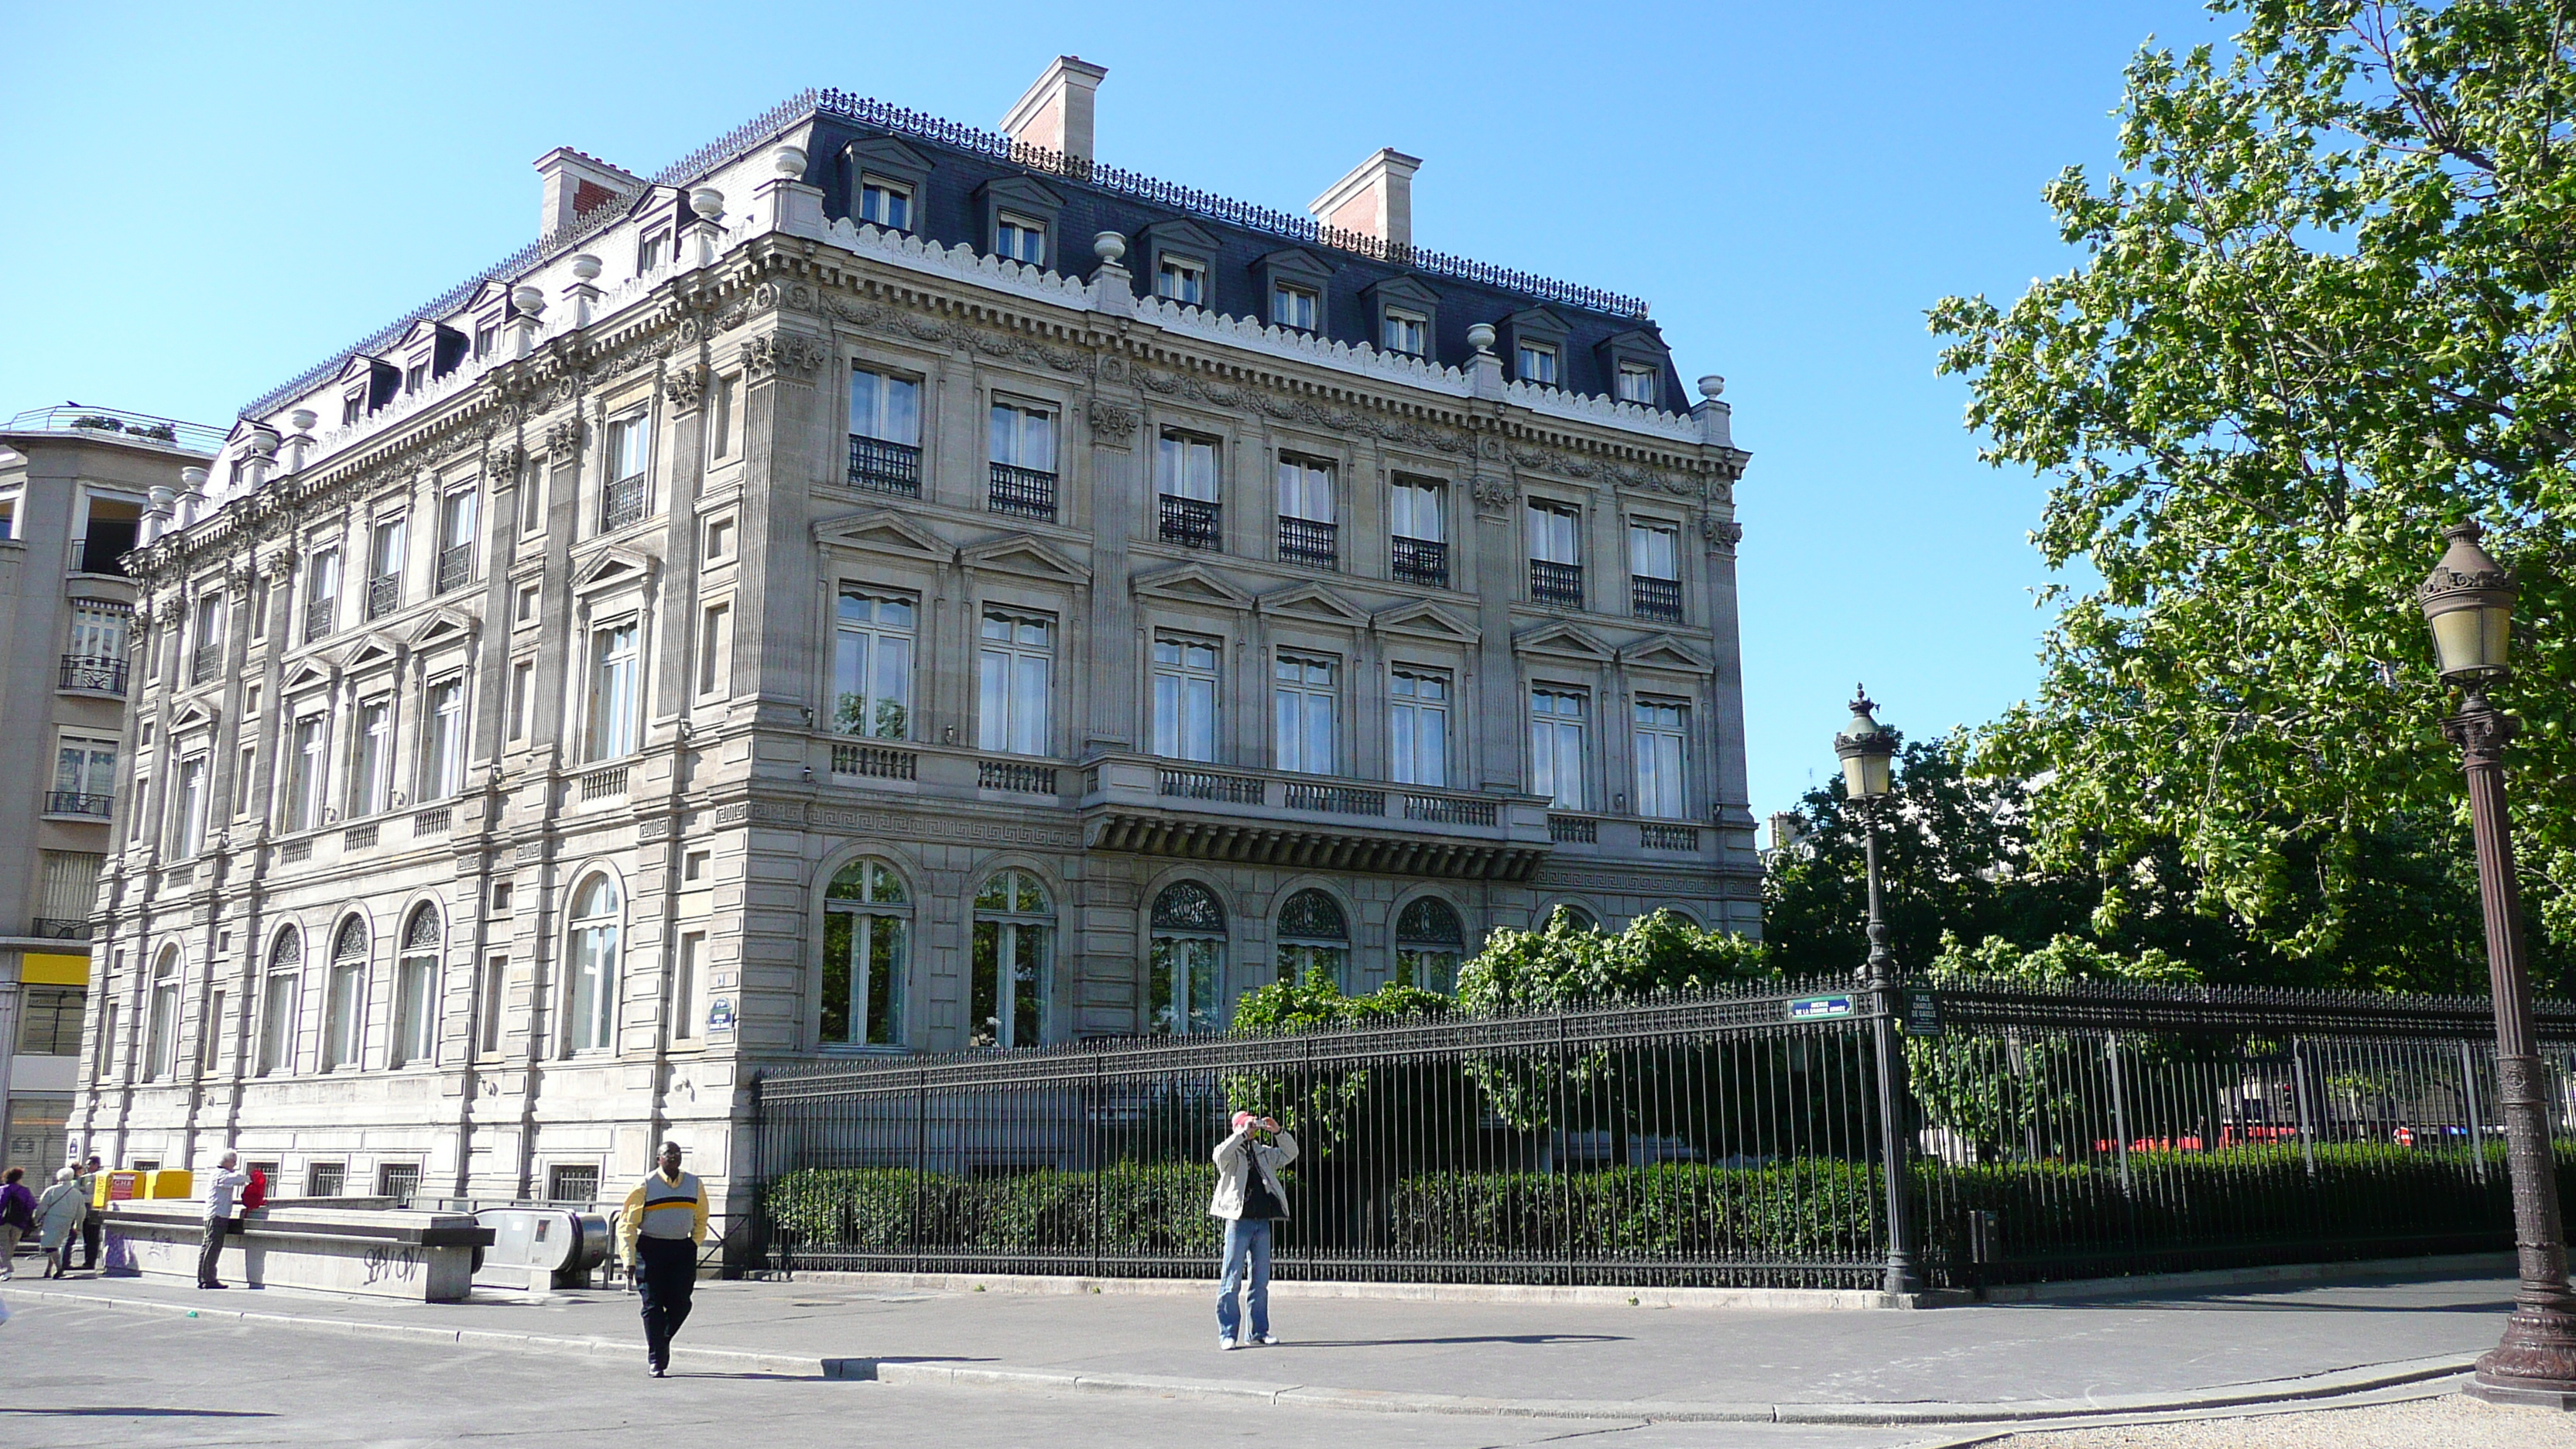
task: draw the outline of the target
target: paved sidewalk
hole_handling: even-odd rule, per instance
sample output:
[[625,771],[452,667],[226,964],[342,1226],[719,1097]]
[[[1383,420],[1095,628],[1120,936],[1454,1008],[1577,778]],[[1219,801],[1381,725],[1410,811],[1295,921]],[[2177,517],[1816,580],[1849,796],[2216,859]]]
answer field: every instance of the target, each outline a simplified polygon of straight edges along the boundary
[[[1831,1313],[1295,1298],[1274,1304],[1285,1346],[1218,1353],[1210,1303],[1169,1296],[1060,1295],[880,1288],[850,1282],[702,1283],[681,1345],[700,1368],[811,1375],[819,1371],[897,1382],[1113,1391],[1420,1412],[1823,1423],[1969,1423],[2218,1406],[2438,1381],[2494,1342],[2511,1296],[2508,1280],[2359,1281],[2281,1288],[1909,1312]],[[83,1302],[495,1347],[642,1356],[634,1298],[594,1290],[533,1300],[496,1292],[463,1304],[423,1305],[271,1290],[207,1293],[151,1280],[84,1279],[12,1286],[12,1306]]]

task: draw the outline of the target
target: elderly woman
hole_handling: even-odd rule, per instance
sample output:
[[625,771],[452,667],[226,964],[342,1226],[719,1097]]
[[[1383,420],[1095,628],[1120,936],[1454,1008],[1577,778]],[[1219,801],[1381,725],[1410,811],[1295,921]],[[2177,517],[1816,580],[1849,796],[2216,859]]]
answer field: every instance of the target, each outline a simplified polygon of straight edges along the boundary
[[46,1258],[45,1278],[59,1278],[68,1276],[72,1245],[88,1203],[79,1188],[76,1170],[67,1166],[57,1171],[53,1182],[39,1200],[36,1212],[41,1248]]

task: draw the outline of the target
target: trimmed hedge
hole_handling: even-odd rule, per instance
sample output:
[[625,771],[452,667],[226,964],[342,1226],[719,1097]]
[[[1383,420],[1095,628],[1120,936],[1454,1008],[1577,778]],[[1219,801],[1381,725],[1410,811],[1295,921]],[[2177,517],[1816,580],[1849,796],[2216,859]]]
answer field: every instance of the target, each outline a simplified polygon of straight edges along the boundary
[[[906,1168],[804,1169],[785,1174],[767,1188],[767,1206],[772,1222],[792,1233],[795,1251],[901,1252],[912,1249],[1062,1256],[1215,1256],[1221,1244],[1221,1226],[1207,1211],[1217,1178],[1213,1164],[1119,1164],[1096,1173],[1047,1169],[993,1176],[919,1175]],[[921,1217],[917,1237],[914,1228],[916,1203]]]
[[1390,1246],[1401,1253],[1489,1259],[1546,1257],[1823,1262],[1866,1256],[1870,1247],[1882,1177],[1865,1164],[1816,1159],[1769,1166],[1737,1168],[1668,1164],[1572,1174],[1502,1173],[1434,1173],[1398,1182],[1390,1204]]

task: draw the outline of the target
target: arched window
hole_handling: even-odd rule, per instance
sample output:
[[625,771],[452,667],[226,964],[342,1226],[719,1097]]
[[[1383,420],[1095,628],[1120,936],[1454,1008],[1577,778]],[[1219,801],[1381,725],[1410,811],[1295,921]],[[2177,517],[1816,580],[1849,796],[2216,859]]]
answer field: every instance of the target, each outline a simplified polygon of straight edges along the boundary
[[301,935],[291,926],[280,930],[274,939],[262,991],[262,1023],[257,1071],[262,1075],[293,1069],[301,969]]
[[1349,932],[1341,907],[1328,893],[1310,888],[1290,896],[1282,906],[1278,916],[1279,978],[1282,982],[1302,981],[1320,975],[1340,989],[1348,989]]
[[174,1070],[177,1036],[179,1024],[180,958],[176,946],[168,946],[162,951],[153,969],[151,986],[144,1071],[144,1077],[149,1080],[172,1074]]
[[435,988],[441,941],[441,922],[436,908],[425,903],[414,909],[404,931],[397,968],[391,1065],[398,1067],[411,1063],[432,1061],[435,1051]]
[[862,859],[845,866],[831,881],[826,894],[820,1040],[825,1046],[901,1045],[912,909],[904,881],[894,868],[879,859]]
[[1455,909],[1437,897],[1423,896],[1408,904],[1397,918],[1395,981],[1446,994],[1454,994],[1463,945],[1463,928]]
[[1581,932],[1586,931],[1598,931],[1600,927],[1597,918],[1585,908],[1571,903],[1559,903],[1540,927],[1543,932],[1557,929],[1561,920],[1564,930]]
[[573,1052],[612,1048],[616,990],[620,960],[620,895],[614,880],[606,874],[591,876],[575,893],[569,928],[571,979],[569,1046]]
[[1221,1030],[1226,939],[1225,916],[1221,902],[1207,886],[1185,880],[1166,887],[1152,905],[1147,1030],[1154,1034],[1200,1033]]
[[365,980],[368,952],[368,933],[363,918],[354,915],[346,919],[335,935],[328,983],[322,1069],[326,1071],[358,1065],[365,1003]]
[[1042,884],[1030,871],[1008,869],[991,876],[974,900],[974,962],[969,1026],[972,1046],[1034,1046],[1044,1040],[1053,910]]

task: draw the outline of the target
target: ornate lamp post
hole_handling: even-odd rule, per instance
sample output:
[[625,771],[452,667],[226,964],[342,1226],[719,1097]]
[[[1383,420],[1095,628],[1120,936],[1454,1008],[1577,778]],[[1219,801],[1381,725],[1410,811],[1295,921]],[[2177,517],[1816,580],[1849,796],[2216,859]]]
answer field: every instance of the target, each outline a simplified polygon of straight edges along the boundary
[[2478,1360],[2468,1393],[2492,1401],[2576,1409],[2576,1293],[2571,1293],[2546,1102],[2548,1079],[2534,1039],[2532,994],[2521,932],[2502,756],[2518,724],[2486,699],[2486,687],[2509,676],[2510,615],[2516,594],[2512,577],[2480,546],[2480,526],[2470,521],[2445,531],[2450,546],[2417,594],[2434,638],[2441,677],[2466,691],[2459,710],[2444,721],[2444,734],[2462,750],[2468,786],[2497,1032],[2498,1107],[2504,1119],[2521,1285],[2501,1342]]
[[1892,791],[1891,764],[1897,737],[1873,719],[1874,704],[1857,685],[1851,721],[1833,742],[1843,770],[1847,797],[1856,803],[1863,821],[1865,842],[1868,954],[1861,984],[1876,999],[1873,1026],[1882,1156],[1886,1174],[1888,1253],[1883,1292],[1906,1295],[1920,1290],[1915,1262],[1909,1188],[1912,1133],[1910,1125],[1911,1096],[1905,1087],[1905,1064],[1895,1030],[1901,983],[1882,916],[1876,812]]

